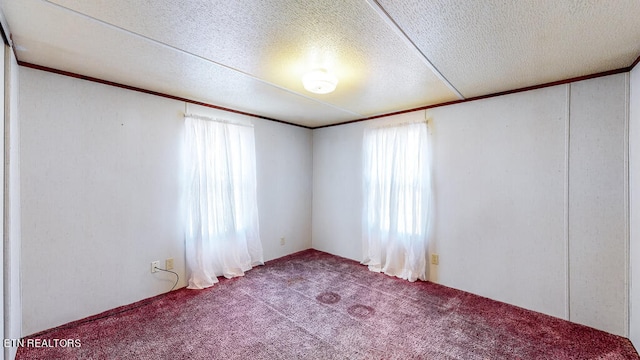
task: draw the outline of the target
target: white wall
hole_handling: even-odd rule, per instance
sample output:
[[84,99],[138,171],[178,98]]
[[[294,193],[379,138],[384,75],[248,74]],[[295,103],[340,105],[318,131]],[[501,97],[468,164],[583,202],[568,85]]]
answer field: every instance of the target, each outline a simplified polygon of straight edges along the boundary
[[[258,199],[260,222],[260,232],[266,261],[281,257],[292,253],[311,248],[312,208],[312,131],[308,129],[252,118],[255,125]],[[285,245],[281,245],[280,240],[285,237]]]
[[360,261],[362,260],[362,233],[361,229],[362,193],[362,134],[364,122],[313,130],[313,181],[312,242],[313,248],[333,254]]
[[[3,264],[2,271],[0,275],[0,288],[2,292],[3,305],[0,309],[0,317],[4,320],[7,316],[8,311],[7,304],[7,298],[10,292],[5,288],[7,284],[5,279],[8,275],[8,271],[4,265],[4,259],[9,257],[6,244],[7,242],[3,240],[3,245],[0,249],[0,256],[3,260]],[[0,69],[2,69],[0,76],[4,85],[7,74],[5,63],[6,58],[5,53],[8,47],[2,43],[3,45],[2,59],[0,59]],[[3,193],[0,197],[3,205],[0,211],[2,217],[0,220],[3,230],[3,235],[6,227],[6,213],[4,204],[6,204],[5,199],[5,189],[3,189]],[[3,126],[7,119],[7,115],[5,109],[6,95],[5,97],[6,86],[3,86],[0,92],[0,104],[2,104],[3,113]],[[4,159],[6,152],[5,145],[6,129],[4,125],[2,128],[2,138],[0,141],[3,158]],[[6,173],[4,165],[0,171],[1,177],[3,181]],[[0,334],[4,340],[5,337],[5,328],[4,326],[0,330]],[[3,351],[0,356],[3,360],[7,351]],[[6,184],[4,180],[3,183]]]
[[183,228],[180,222],[180,182],[182,131],[179,102],[21,67],[20,76],[20,96],[22,223],[23,334],[29,334],[167,291],[173,285],[173,277],[166,273],[150,274],[150,261],[173,257],[181,280],[178,286],[185,285]]
[[629,157],[630,207],[630,323],[630,338],[636,349],[640,349],[640,67],[636,66],[630,73],[629,133]]
[[[626,335],[626,265],[628,260],[625,224],[626,124],[627,75],[622,74],[576,83],[439,108],[384,119],[314,130],[305,129],[252,118],[256,131],[257,171],[261,235],[267,260],[311,247],[357,260],[361,260],[361,137],[365,125],[426,117],[430,120],[434,153],[436,221],[431,249],[440,253],[440,264],[430,276],[439,283],[586,324],[620,335]],[[149,262],[174,256],[184,286],[184,249],[180,216],[180,170],[184,103],[21,67],[19,79],[21,154],[22,278],[23,336],[160,293],[172,287],[171,277],[149,273]],[[231,119],[243,116],[189,105],[188,112]],[[286,245],[280,246],[280,237],[286,237]]]
[[[440,265],[431,271],[430,278],[442,284],[623,335],[627,332],[624,289],[626,281],[625,216],[625,133],[625,94],[626,78],[624,74],[433,109],[411,116],[428,118],[434,153],[435,229],[430,249],[440,254]],[[314,130],[313,247],[361,261],[361,140],[364,126],[399,120],[395,117],[385,119]],[[570,205],[586,208],[571,215]],[[596,282],[606,278],[606,284],[589,282],[597,271]],[[594,201],[593,193],[606,207],[600,208]],[[597,254],[598,259],[590,258],[590,248]],[[600,132],[584,132],[591,126]],[[570,192],[571,183],[576,189]]]
[[428,111],[434,141],[435,210],[434,249],[440,257],[437,281],[446,285],[566,319],[565,232],[565,194],[566,172],[565,141],[567,91],[564,85],[447,107],[438,108]]
[[[5,186],[4,235],[4,248],[5,252],[4,263],[5,286],[4,301],[5,312],[4,321],[4,338],[17,339],[21,337],[22,331],[21,282],[20,266],[21,242],[20,151],[20,132],[18,112],[18,95],[19,91],[18,80],[19,67],[13,51],[9,48],[5,48],[5,120],[4,124],[5,132],[5,157],[4,161],[5,177],[4,182]],[[17,351],[17,347],[6,347],[5,352],[5,358],[13,359]]]
[[628,336],[628,207],[628,74],[610,76],[571,84],[570,115],[569,212],[570,320],[624,336]]
[[[181,280],[178,287],[185,286],[185,276],[181,190],[184,103],[26,68],[20,68],[20,116],[21,136],[23,336],[168,291],[173,284],[172,275],[163,273],[150,274],[150,261],[173,257]],[[311,131],[267,121],[256,122],[256,142],[260,223],[266,260],[310,247],[311,155]],[[284,236],[288,243],[280,247],[279,239]]]

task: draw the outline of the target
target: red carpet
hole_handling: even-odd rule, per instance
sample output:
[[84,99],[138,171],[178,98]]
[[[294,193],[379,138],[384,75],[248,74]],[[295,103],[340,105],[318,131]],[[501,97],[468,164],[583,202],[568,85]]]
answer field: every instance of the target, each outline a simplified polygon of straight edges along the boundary
[[413,283],[371,272],[356,262],[313,250],[309,250],[273,261],[250,271],[243,278],[225,279],[208,290],[179,290],[34,335],[29,339],[80,339],[80,347],[20,347],[17,359],[337,359],[640,359],[629,340],[593,329],[428,282]]

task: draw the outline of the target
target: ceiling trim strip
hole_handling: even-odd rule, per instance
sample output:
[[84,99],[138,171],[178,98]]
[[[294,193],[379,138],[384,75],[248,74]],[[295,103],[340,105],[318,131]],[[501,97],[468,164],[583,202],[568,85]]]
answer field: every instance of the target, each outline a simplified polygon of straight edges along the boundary
[[388,113],[381,114],[359,119],[314,127],[298,124],[232,109],[207,103],[200,102],[180,97],[131,86],[87,76],[34,64],[18,60],[18,64],[25,67],[94,82],[102,84],[153,95],[220,110],[280,123],[313,130],[371,120],[418,111],[479,100],[506,95],[549,87],[618,74],[629,72],[640,62],[640,57],[627,67],[588,75],[587,75],[546,83],[469,98],[430,105]]
[[377,0],[366,0],[369,5],[376,11],[383,21],[385,21],[390,28],[411,48],[418,53],[420,57],[423,61],[438,78],[445,83],[445,84],[460,100],[464,100],[465,98],[453,85],[433,64],[429,59],[422,51],[409,37],[393,19]]
[[629,71],[633,70],[635,67],[640,61],[640,56],[638,56],[634,62],[629,66]]
[[313,128],[307,126],[267,117],[242,111],[197,101],[145,89],[127,85],[100,79],[75,73],[34,64],[18,60],[18,64],[25,67],[75,78],[89,81],[111,86],[157,96],[188,103],[224,111],[238,114],[262,119],[299,127],[309,129]]
[[631,71],[640,58],[633,65],[628,67],[582,76],[546,83],[505,91],[484,95],[436,104],[415,108],[377,115],[365,118],[344,122],[314,127],[311,129],[317,129],[330,127],[377,119],[385,117],[403,114],[418,111],[474,101],[506,95],[533,90],[570,83],[597,78],[616,74],[625,73]]

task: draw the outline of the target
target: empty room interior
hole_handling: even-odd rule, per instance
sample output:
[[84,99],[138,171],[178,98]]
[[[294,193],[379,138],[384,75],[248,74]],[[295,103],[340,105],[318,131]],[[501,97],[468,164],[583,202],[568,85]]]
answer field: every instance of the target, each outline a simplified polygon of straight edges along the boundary
[[4,358],[472,358],[638,358],[640,335],[640,70],[640,1],[451,1],[372,0],[166,1],[1,0],[0,11],[4,49],[2,60],[4,126],[2,287]]

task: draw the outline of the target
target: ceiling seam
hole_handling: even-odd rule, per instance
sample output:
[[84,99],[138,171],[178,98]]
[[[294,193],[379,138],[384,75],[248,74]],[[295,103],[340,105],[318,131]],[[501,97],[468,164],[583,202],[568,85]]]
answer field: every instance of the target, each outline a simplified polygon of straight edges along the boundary
[[199,59],[215,65],[232,71],[262,83],[266,85],[271,86],[292,95],[299,96],[325,106],[356,116],[364,116],[364,115],[312,97],[306,95],[302,93],[296,92],[259,78],[248,73],[217,62],[207,58],[176,47],[135,32],[131,31],[80,12],[52,2],[48,0],[44,0],[47,4],[73,13],[77,15],[115,29],[165,47],[170,49]]
[[[494,93],[486,95],[464,98],[453,86],[435,67],[416,45],[409,38],[406,34],[382,7],[377,0],[365,0],[378,14],[405,42],[417,51],[425,62],[443,82],[459,95],[460,99],[451,101],[375,115],[352,120],[317,126],[303,125],[236,110],[230,109],[207,103],[201,102],[122,84],[115,83],[78,74],[68,75],[72,73],[61,70],[53,69],[20,61],[17,55],[15,46],[11,45],[19,65],[88,80],[132,90],[187,102],[227,111],[313,130],[328,127],[343,125],[411,112],[419,111],[444,106],[494,97],[509,94],[526,91],[578,81],[625,72],[629,72],[635,68],[640,61],[640,55],[627,67],[583,76]],[[151,42],[168,48],[203,60],[238,73],[284,91],[345,112],[351,113],[358,116],[362,115],[323,102],[283,88],[252,76],[239,70],[220,64],[198,55],[187,52],[148,37],[127,30],[77,11],[70,9],[47,0],[42,1],[46,3],[115,29],[141,38]]]
[[423,61],[441,81],[443,81],[450,90],[455,93],[460,100],[464,100],[465,98],[451,82],[442,74],[422,51],[410,38],[399,25],[390,15],[377,0],[366,0],[367,2],[378,14],[397,34],[407,45],[418,53]]

